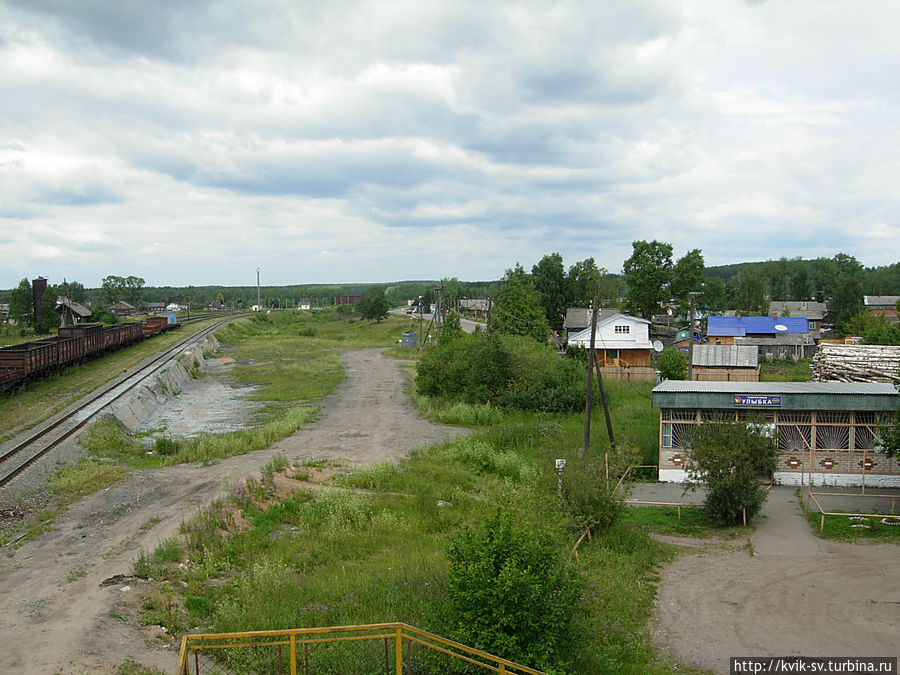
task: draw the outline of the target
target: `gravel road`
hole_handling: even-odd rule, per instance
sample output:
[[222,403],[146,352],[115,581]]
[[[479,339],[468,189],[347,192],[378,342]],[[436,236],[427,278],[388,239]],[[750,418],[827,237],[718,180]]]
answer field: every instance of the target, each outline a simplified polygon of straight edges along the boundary
[[[223,486],[261,469],[275,454],[282,453],[295,460],[335,459],[348,466],[385,459],[398,460],[420,445],[436,444],[467,430],[432,425],[418,416],[405,392],[408,382],[398,361],[382,358],[378,349],[346,353],[341,357],[348,377],[323,403],[319,420],[267,450],[230,458],[212,466],[185,465],[135,473],[115,486],[82,499],[57,520],[53,530],[2,555],[0,575],[0,673],[106,673],[127,658],[168,671],[174,669],[177,653],[154,646],[129,614],[134,582],[101,586],[101,582],[118,574],[128,575],[140,549],[152,549],[177,531],[180,522],[223,493]],[[190,386],[204,387],[205,377]]]

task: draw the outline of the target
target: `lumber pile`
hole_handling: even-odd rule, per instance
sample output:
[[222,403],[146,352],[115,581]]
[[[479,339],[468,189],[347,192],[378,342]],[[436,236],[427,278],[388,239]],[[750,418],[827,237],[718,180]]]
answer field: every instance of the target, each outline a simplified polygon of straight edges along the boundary
[[826,382],[877,382],[900,383],[900,346],[828,344],[822,343],[818,347],[812,362],[813,381]]

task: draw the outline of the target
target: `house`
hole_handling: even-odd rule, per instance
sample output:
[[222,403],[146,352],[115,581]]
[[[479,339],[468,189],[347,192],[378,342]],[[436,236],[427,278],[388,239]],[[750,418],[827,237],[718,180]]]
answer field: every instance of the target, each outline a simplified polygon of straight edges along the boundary
[[118,317],[127,316],[132,316],[135,312],[135,307],[127,302],[119,300],[112,304],[106,309]]
[[[616,312],[602,321],[598,321],[594,337],[594,346],[601,375],[620,379],[637,379],[655,382],[656,370],[650,367],[650,357],[653,347],[649,337],[649,321]],[[582,331],[571,336],[568,341],[569,345],[590,348],[591,330],[589,326]]]
[[60,316],[63,325],[74,325],[89,321],[93,313],[85,307],[78,303],[73,301],[66,297],[61,296],[57,298],[56,311]]
[[298,302],[298,309],[303,310],[310,310],[311,308],[311,301],[306,300],[302,300]]
[[[592,320],[592,309],[588,308],[568,308],[564,322],[563,327],[562,335],[567,339],[589,328]],[[619,313],[618,308],[599,308],[597,322],[600,323],[606,319]]]
[[9,310],[9,304],[5,303],[0,303],[0,320],[5,322],[8,320]]
[[164,311],[166,308],[166,303],[162,302],[144,302],[140,304],[143,311],[149,314],[155,314]]
[[176,312],[181,311],[185,308],[176,303],[171,303],[165,306],[165,311],[172,311]]
[[[457,303],[461,314],[464,311],[470,315],[472,315],[476,318],[486,318],[489,310],[491,301],[488,299],[466,298],[461,298]],[[415,300],[410,303],[415,305]]]
[[898,323],[898,318],[897,303],[900,302],[900,296],[894,295],[886,296],[864,296],[864,305],[867,311],[874,315],[883,315],[890,321],[894,323]]
[[827,321],[827,303],[811,301],[769,301],[769,315],[774,318],[783,317],[803,317],[807,319],[810,337],[814,340],[818,340],[821,336],[823,330],[822,325]]
[[759,381],[759,371],[758,348],[746,345],[702,345],[695,344],[692,351],[693,381],[721,381],[754,382]]
[[361,295],[335,295],[334,298],[334,305],[346,305],[358,303],[362,297]]
[[777,359],[786,359],[811,357],[815,351],[815,342],[809,334],[808,321],[805,317],[791,317],[743,316],[739,314],[735,316],[710,316],[707,320],[707,343],[711,345],[746,345],[758,347],[760,358]]
[[684,482],[687,476],[685,464],[689,458],[691,439],[696,425],[711,421],[746,421],[763,426],[776,442],[777,454],[774,478],[776,483],[795,486],[807,481],[815,485],[900,487],[900,461],[879,451],[878,428],[897,411],[899,394],[889,383],[797,382],[693,382],[667,380],[652,390],[652,405],[660,410],[659,480],[665,482]]

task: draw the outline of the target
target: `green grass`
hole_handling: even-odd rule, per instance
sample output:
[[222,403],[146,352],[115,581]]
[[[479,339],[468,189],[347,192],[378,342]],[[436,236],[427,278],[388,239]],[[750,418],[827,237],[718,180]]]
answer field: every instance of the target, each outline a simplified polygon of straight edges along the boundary
[[710,537],[720,537],[735,538],[747,535],[750,530],[742,527],[724,528],[715,527],[709,523],[705,517],[701,508],[695,507],[682,507],[679,520],[677,507],[665,506],[631,506],[626,509],[622,517],[622,522],[629,524],[648,532],[671,535],[697,537],[701,538]]
[[[441,446],[416,450],[402,463],[382,462],[337,476],[329,490],[303,490],[282,501],[261,507],[250,496],[263,488],[249,481],[235,486],[228,500],[213,505],[183,527],[184,551],[189,560],[186,570],[150,559],[154,577],[168,577],[176,590],[183,587],[188,629],[228,631],[403,621],[453,638],[447,619],[446,551],[452,538],[467,527],[477,527],[497,506],[513,510],[519,520],[536,528],[551,526],[565,533],[565,520],[556,504],[553,457],[575,457],[584,431],[580,415],[531,414],[417,398],[419,407],[437,419],[476,426],[481,431]],[[598,535],[580,545],[577,569],[588,578],[587,601],[577,615],[578,672],[671,672],[656,655],[647,631],[659,568],[674,555],[672,548],[648,538],[651,530],[706,536],[712,531],[683,510],[683,525],[671,525],[667,513],[653,509],[628,509],[621,523],[605,535]],[[640,406],[649,407],[649,387],[610,385],[610,407],[617,412],[617,443],[645,443],[642,434],[628,426],[648,414]],[[238,508],[251,527],[245,531],[229,526],[229,509]],[[602,412],[594,421],[597,449],[606,440]],[[635,520],[638,511],[653,518]],[[578,535],[571,532],[569,547]]]
[[[816,535],[825,538],[845,541],[866,540],[882,540],[900,543],[900,525],[889,525],[882,523],[880,518],[864,518],[860,516],[858,520],[845,516],[825,516],[824,532],[820,535],[821,513],[810,511],[807,515],[810,526]],[[895,520],[900,524],[900,518]]]
[[765,382],[806,382],[810,381],[812,376],[811,359],[802,359],[796,362],[789,360],[778,360],[770,362],[764,361],[760,364],[760,381]]

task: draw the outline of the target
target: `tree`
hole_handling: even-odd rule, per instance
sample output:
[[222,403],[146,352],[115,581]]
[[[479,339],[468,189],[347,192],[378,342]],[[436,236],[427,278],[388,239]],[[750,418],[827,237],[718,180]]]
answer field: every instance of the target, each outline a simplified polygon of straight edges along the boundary
[[15,289],[12,290],[10,298],[9,316],[16,321],[20,328],[20,332],[26,327],[32,327],[34,324],[34,313],[32,289],[30,282],[27,278],[23,278]]
[[679,314],[684,317],[689,313],[688,302],[688,293],[701,291],[703,284],[704,259],[700,249],[693,249],[680,258],[674,265],[670,287],[670,297],[676,299],[679,305]]
[[373,320],[379,322],[388,316],[388,305],[384,295],[384,290],[382,286],[372,286],[361,299],[360,304],[360,311],[363,318],[367,320]]
[[791,265],[790,280],[790,298],[794,301],[805,301],[810,299],[809,271],[806,263],[801,260],[794,260]]
[[669,285],[672,279],[673,270],[672,255],[672,245],[654,240],[650,242],[641,240],[633,242],[633,253],[624,263],[623,268],[628,289],[626,307],[628,312],[649,320],[669,297]]
[[705,312],[716,313],[725,311],[727,302],[727,292],[724,280],[720,277],[714,276],[707,279],[706,280],[698,300],[698,307]]
[[82,304],[86,301],[86,293],[83,284],[77,281],[73,281],[65,283],[64,293],[71,301]]
[[568,304],[572,307],[588,307],[592,301],[594,296],[598,291],[598,286],[605,272],[598,269],[593,258],[590,257],[582,261],[577,262],[569,268],[566,280]]
[[859,282],[856,277],[847,275],[841,278],[829,304],[829,310],[836,326],[843,334],[851,334],[859,332],[860,325],[854,319],[863,309],[863,293]]
[[743,267],[739,275],[735,295],[735,309],[745,315],[760,316],[766,315],[768,311],[768,301],[766,297],[764,280],[758,270],[751,267]]
[[741,523],[745,508],[748,523],[766,501],[767,493],[759,481],[760,475],[774,471],[776,456],[775,441],[764,425],[749,423],[725,423],[707,422],[695,426],[691,441],[691,450],[687,465],[689,486],[692,490],[704,484],[707,488],[705,511],[708,519],[719,525],[727,526]]
[[542,343],[547,339],[549,329],[541,303],[541,299],[532,279],[518,263],[515,268],[507,270],[491,309],[490,330],[502,333],[528,336]]
[[562,256],[555,252],[543,257],[537,264],[532,267],[532,277],[536,288],[540,296],[542,306],[545,312],[546,321],[551,328],[557,331],[562,329],[568,303],[568,296],[565,271]]
[[122,299],[127,281],[122,276],[110,275],[101,280],[101,288],[104,305],[109,306],[117,302]]
[[139,306],[141,299],[141,290],[145,283],[145,279],[130,275],[124,279],[123,284],[124,297],[128,303],[134,306]]

